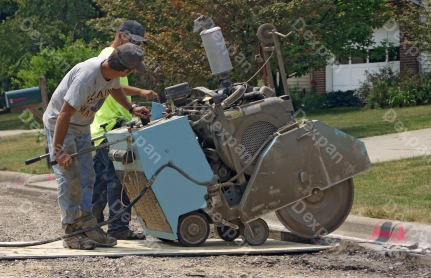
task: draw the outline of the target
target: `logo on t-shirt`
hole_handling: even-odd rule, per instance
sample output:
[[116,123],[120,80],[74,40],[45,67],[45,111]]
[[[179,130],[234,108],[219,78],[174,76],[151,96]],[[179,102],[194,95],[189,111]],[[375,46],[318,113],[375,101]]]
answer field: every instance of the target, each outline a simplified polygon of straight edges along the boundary
[[100,109],[104,102],[106,97],[111,93],[112,89],[107,89],[103,91],[101,91],[95,95],[93,94],[87,101],[87,105],[83,106],[78,112],[83,116],[87,118],[89,118],[93,117],[96,112]]

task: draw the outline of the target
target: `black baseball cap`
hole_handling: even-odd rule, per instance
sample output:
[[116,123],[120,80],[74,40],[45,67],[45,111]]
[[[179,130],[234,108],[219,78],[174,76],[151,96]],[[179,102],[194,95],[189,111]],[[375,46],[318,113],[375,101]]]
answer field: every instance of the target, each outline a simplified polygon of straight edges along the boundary
[[126,43],[122,45],[118,47],[117,47],[111,55],[115,55],[118,59],[121,64],[126,67],[130,69],[135,69],[139,72],[141,73],[145,72],[146,67],[144,63],[143,62],[144,55],[143,54],[142,48],[132,43]]
[[127,31],[129,32],[131,37],[136,41],[143,42],[147,45],[147,41],[144,39],[145,31],[144,27],[138,22],[134,20],[127,20],[123,22],[122,22],[118,28],[117,31],[125,32]]

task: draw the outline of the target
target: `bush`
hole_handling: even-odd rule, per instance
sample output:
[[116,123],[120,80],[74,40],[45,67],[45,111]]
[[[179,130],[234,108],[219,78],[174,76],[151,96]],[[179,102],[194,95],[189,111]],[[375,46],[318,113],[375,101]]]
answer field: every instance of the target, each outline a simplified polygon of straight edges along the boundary
[[387,103],[389,107],[398,107],[411,106],[415,106],[417,102],[417,96],[414,94],[415,90],[412,92],[408,90],[403,90],[399,88],[390,88],[387,94]]
[[343,91],[337,90],[339,91],[328,92],[327,94],[327,98],[326,107],[330,108],[341,107],[345,107],[362,105],[363,103],[362,99],[358,97],[355,91],[353,90]]
[[431,73],[425,73],[421,75],[408,71],[403,76],[400,83],[400,88],[409,91],[414,95],[416,100],[416,104],[421,105],[427,104],[431,103]]
[[387,106],[387,94],[390,87],[395,87],[399,84],[400,80],[398,71],[394,71],[391,64],[389,64],[381,68],[380,68],[378,72],[373,71],[371,73],[367,71],[365,73],[366,77],[359,87],[356,91],[356,95],[361,99],[362,103],[366,103],[369,108],[379,108]]
[[379,72],[366,73],[366,79],[357,90],[357,94],[362,100],[366,102],[368,107],[371,108],[402,107],[407,106],[422,105],[431,103],[431,73],[420,74],[407,69],[400,78],[399,72],[393,70],[390,64],[386,66],[379,69]]
[[295,109],[296,110],[300,108],[303,109],[321,109],[325,107],[326,107],[327,97],[325,93],[320,94],[316,93],[316,88],[313,86],[311,90],[307,91],[305,94],[301,91],[295,89],[291,91],[289,93],[292,99],[292,102]]

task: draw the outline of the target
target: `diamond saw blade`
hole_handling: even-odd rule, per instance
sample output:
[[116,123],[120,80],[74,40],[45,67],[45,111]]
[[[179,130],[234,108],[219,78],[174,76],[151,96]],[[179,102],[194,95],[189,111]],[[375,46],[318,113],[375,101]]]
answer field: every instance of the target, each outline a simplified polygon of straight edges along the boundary
[[350,178],[331,187],[325,190],[314,189],[312,195],[304,199],[298,201],[293,204],[276,211],[276,214],[281,223],[292,232],[303,237],[310,238],[314,238],[324,236],[333,232],[345,221],[352,207],[354,196],[354,189],[353,180]]

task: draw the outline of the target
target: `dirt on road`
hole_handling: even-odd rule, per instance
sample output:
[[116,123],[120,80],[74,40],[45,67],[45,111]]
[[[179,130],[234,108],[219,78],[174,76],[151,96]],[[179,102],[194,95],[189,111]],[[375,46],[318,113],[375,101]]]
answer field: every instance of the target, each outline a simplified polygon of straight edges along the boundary
[[[431,277],[431,256],[427,254],[400,252],[378,247],[372,248],[361,246],[354,242],[348,241],[341,241],[339,246],[330,250],[307,254],[299,254],[272,256],[247,256],[175,257],[145,257],[131,256],[119,258],[92,257],[84,257],[61,259],[29,260],[0,260],[0,277],[158,277],[321,277]],[[60,224],[59,209],[55,192],[29,188],[19,185],[12,185],[2,184],[0,188],[0,242],[40,240],[55,237],[62,234]],[[131,226],[135,231],[142,228],[134,215]]]

